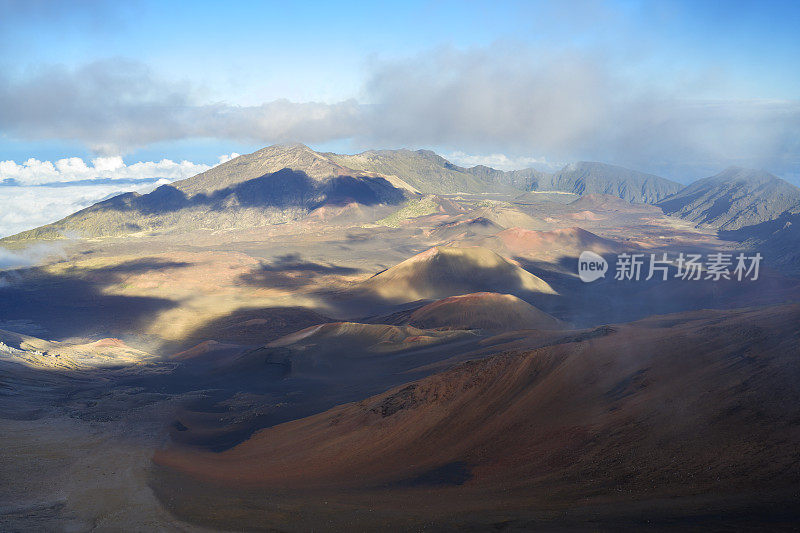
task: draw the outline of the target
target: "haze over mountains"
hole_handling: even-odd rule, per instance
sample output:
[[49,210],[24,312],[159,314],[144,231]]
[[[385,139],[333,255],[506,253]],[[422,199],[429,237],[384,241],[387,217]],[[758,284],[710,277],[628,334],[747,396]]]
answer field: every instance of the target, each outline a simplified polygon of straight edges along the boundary
[[723,230],[734,230],[775,219],[785,214],[800,214],[800,189],[781,179],[766,172],[735,167],[731,167],[713,176],[696,181],[668,198],[656,203],[668,214],[678,216],[700,225],[705,225]]
[[276,145],[234,159],[193,177],[162,186],[147,195],[129,193],[101,202],[52,224],[16,235],[11,240],[37,238],[56,238],[63,232],[95,237],[152,231],[189,230],[199,228],[247,227],[285,222],[299,218],[321,207],[351,203],[368,206],[394,205],[420,194],[446,194],[527,191],[554,191],[578,194],[601,193],[614,195],[632,202],[653,203],[680,189],[679,184],[658,177],[599,163],[581,163],[570,165],[552,175],[532,169],[506,172],[484,167],[461,168],[430,151],[390,150],[365,152],[357,155],[318,153],[303,145]]
[[[126,193],[95,204],[54,223],[7,237],[1,241],[20,244],[32,239],[57,239],[65,236],[98,237],[262,227],[313,217],[330,224],[373,223],[392,225],[401,219],[459,208],[445,203],[461,195],[492,194],[517,197],[517,202],[539,202],[562,195],[564,199],[582,197],[605,209],[611,206],[597,194],[619,198],[624,211],[632,204],[654,204],[669,215],[683,219],[695,225],[719,230],[723,237],[770,251],[780,269],[799,270],[797,255],[787,251],[785,243],[798,241],[791,217],[800,213],[800,189],[766,172],[733,167],[684,187],[670,180],[607,164],[583,162],[571,164],[552,174],[532,169],[502,171],[483,166],[461,167],[428,150],[379,150],[350,155],[316,152],[302,144],[272,146],[232,159],[198,175],[163,186],[148,194]],[[517,211],[492,215],[485,220],[505,228],[536,224]],[[435,230],[441,235],[460,231],[457,225]],[[474,225],[467,231],[489,232]],[[779,228],[768,222],[784,219]]]
[[791,272],[800,272],[800,227],[797,223],[800,219],[800,189],[768,172],[731,167],[716,175],[696,181],[680,191],[657,204],[666,214],[688,220],[700,227],[708,227],[719,230],[720,237],[737,242],[768,257],[772,266]]
[[328,2],[0,1],[0,533],[56,532],[566,532],[764,532],[800,530],[800,188],[800,68],[800,2],[724,2],[593,0],[364,2],[349,6]]
[[[718,529],[745,523],[794,524],[800,516],[791,506],[800,474],[796,469],[798,394],[797,322],[800,290],[795,189],[766,174],[732,169],[684,188],[661,178],[599,163],[576,163],[554,173],[458,167],[430,151],[373,151],[350,156],[316,152],[301,144],[267,147],[143,195],[118,195],[52,224],[2,240],[2,246],[58,248],[0,273],[0,424],[6,436],[0,463],[4,478],[22,481],[0,487],[0,518],[12,529],[132,529],[312,530],[327,529],[549,529],[553,526],[613,530],[689,523]],[[618,281],[611,274],[587,284],[576,275],[579,255],[589,249],[613,263],[618,254],[763,252],[765,258],[759,280],[682,280],[676,264],[668,264],[665,278]]]
[[600,193],[615,196],[633,203],[657,204],[668,213],[696,223],[728,230],[758,223],[800,210],[800,189],[765,173],[740,169],[730,169],[686,187],[666,179],[607,164],[582,162],[568,165],[552,175],[533,169],[502,171],[483,166],[467,168],[457,166],[431,151],[391,150],[370,151],[354,155],[318,153],[303,145],[275,145],[231,160],[193,177],[162,186],[148,194],[127,193],[96,204],[54,223],[15,235],[7,240],[50,239],[66,234],[95,237],[157,231],[186,231],[199,228],[228,228],[261,226],[295,220],[323,207],[365,206],[376,215],[382,206],[393,206],[425,194],[446,195],[475,193],[556,192],[583,195]]
[[[428,520],[458,528],[538,530],[591,528],[634,530],[647,526],[670,530],[670,509],[680,501],[687,507],[683,522],[720,530],[737,523],[737,513],[718,494],[747,494],[746,500],[769,517],[771,511],[762,502],[778,499],[785,504],[786,522],[776,518],[770,525],[780,529],[796,514],[791,499],[799,472],[788,443],[797,441],[796,424],[770,423],[800,414],[796,387],[798,346],[787,336],[800,316],[796,305],[776,308],[723,313],[709,311],[655,318],[519,352],[503,353],[461,364],[445,372],[316,415],[263,430],[239,446],[217,453],[185,448],[160,450],[155,454],[164,498],[173,498],[177,512],[184,516],[198,512],[208,523],[246,525],[246,520],[226,506],[214,513],[214,487],[238,486],[250,488],[238,494],[249,506],[260,510],[264,526],[282,524],[280,516],[269,512],[266,495],[283,492],[290,503],[294,492],[303,489],[325,500],[308,499],[309,513],[291,514],[299,529],[313,527],[318,506],[340,506],[326,518],[337,528],[354,524],[369,530],[387,522],[398,528],[417,529]],[[511,493],[520,499],[498,514],[482,511],[466,517],[468,509],[493,509]],[[369,513],[347,512],[348,506],[376,493]],[[197,485],[165,483],[174,474],[205,481]],[[753,489],[761,486],[770,479],[769,493],[754,501]],[[653,501],[625,505],[631,493]],[[758,525],[758,515],[739,515],[738,519]],[[409,512],[392,514],[397,502]]]
[[660,177],[601,163],[581,162],[568,165],[552,175],[532,168],[512,171],[502,171],[481,165],[468,168],[457,166],[429,150],[393,150],[369,151],[354,155],[329,154],[334,160],[352,168],[375,171],[380,173],[398,176],[424,193],[443,194],[489,192],[506,192],[510,190],[533,191],[558,191],[579,194],[599,193],[614,195],[632,202],[654,203],[679,190],[682,185]]

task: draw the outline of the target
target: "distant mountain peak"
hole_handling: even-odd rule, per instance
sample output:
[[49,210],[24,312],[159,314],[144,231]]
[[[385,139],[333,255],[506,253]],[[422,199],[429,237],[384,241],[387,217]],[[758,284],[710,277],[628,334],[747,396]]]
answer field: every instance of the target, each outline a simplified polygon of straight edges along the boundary
[[[541,180],[549,189],[574,193],[580,195],[595,193],[605,194],[615,196],[633,203],[655,203],[678,191],[682,188],[680,184],[655,175],[641,172],[618,166],[599,162],[581,161],[565,166],[548,180]],[[538,190],[546,190],[543,186]]]
[[667,214],[688,220],[700,226],[716,227],[722,230],[734,230],[776,219],[787,213],[800,213],[800,189],[766,171],[739,167],[729,167],[716,175],[701,179],[691,184],[676,194],[659,203],[659,207]]
[[732,182],[737,181],[743,181],[763,183],[770,182],[783,182],[784,180],[766,171],[762,170],[747,168],[736,166],[731,166],[710,178],[713,179]]
[[[275,144],[232,159],[204,172],[160,188],[140,198],[128,195],[116,197],[94,205],[59,222],[15,236],[25,239],[74,229],[89,236],[97,236],[194,226],[214,215],[217,221],[207,227],[228,227],[221,220],[235,219],[232,211],[249,209],[250,216],[259,221],[285,221],[291,210],[295,218],[326,203],[357,202],[367,205],[394,204],[411,194],[435,194],[439,195],[497,193],[519,196],[519,191],[552,191],[583,195],[597,193],[610,195],[635,203],[655,203],[680,190],[680,184],[653,175],[599,162],[582,161],[570,164],[553,174],[531,168],[512,171],[501,171],[482,164],[467,169],[459,166],[428,149],[373,150],[351,155],[318,152],[301,143]],[[169,221],[154,220],[159,214],[169,213]],[[189,214],[193,210],[203,214],[195,219]],[[724,171],[736,176],[744,171]],[[99,213],[108,211],[101,222]]]
[[569,163],[562,168],[562,170],[570,171],[574,171],[583,169],[600,168],[624,168],[622,167],[616,167],[616,166],[604,163],[591,161],[578,161]]

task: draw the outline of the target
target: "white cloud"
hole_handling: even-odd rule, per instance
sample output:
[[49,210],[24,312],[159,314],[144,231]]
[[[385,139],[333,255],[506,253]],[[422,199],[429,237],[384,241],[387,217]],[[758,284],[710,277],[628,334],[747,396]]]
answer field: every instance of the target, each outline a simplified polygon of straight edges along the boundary
[[532,168],[554,170],[562,167],[564,163],[553,163],[548,161],[543,157],[528,157],[524,156],[512,157],[501,153],[483,154],[468,154],[461,151],[455,151],[443,155],[448,160],[461,166],[470,167],[482,165],[501,170],[515,170],[528,168]]
[[[208,170],[209,166],[188,161],[176,162],[166,159],[156,162],[142,162],[126,165],[120,156],[94,158],[88,166],[80,157],[66,158],[54,162],[31,159],[25,162],[0,161],[0,179],[15,179],[18,185],[0,185],[0,238],[53,222],[111,196],[132,191],[142,194],[149,192],[157,187]],[[233,153],[219,156],[220,163],[231,160],[240,154]],[[148,180],[141,183],[113,183],[119,179]]]
[[113,184],[92,185],[36,186],[0,186],[0,237],[7,236],[53,222],[108,197],[125,192],[134,191],[141,193],[149,192],[159,185],[170,182],[170,179],[157,182],[135,185],[119,185]]
[[[23,185],[34,185],[50,183],[58,183],[96,179],[123,179],[140,180],[162,178],[172,181],[189,177],[209,169],[211,166],[185,161],[177,162],[167,159],[157,161],[137,162],[127,166],[120,156],[95,157],[88,166],[82,158],[74,157],[61,159],[54,162],[31,158],[21,163],[12,160],[0,161],[0,180],[12,179]],[[220,161],[229,160],[231,156],[220,156]]]
[[221,164],[236,158],[240,156],[241,154],[234,152],[230,153],[232,154],[223,155],[219,156],[219,164]]
[[544,154],[553,161],[595,160],[619,164],[642,170],[685,168],[689,173],[701,167],[723,168],[732,165],[760,167],[784,175],[796,172],[800,153],[800,101],[697,99],[674,88],[648,86],[647,80],[631,79],[600,53],[593,55],[496,46],[465,51],[445,48],[411,58],[381,64],[375,69],[366,90],[370,98],[369,128],[364,134],[386,145],[444,146],[470,153],[501,153],[514,157]]
[[[658,85],[636,76],[635,64],[621,69],[610,54],[496,45],[468,50],[441,48],[400,60],[374,62],[358,98],[332,103],[276,100],[253,106],[201,102],[195,88],[158,79],[143,63],[118,59],[91,63],[72,71],[61,67],[41,68],[26,79],[12,79],[0,70],[0,132],[18,139],[78,139],[107,157],[159,141],[208,138],[264,143],[298,141],[311,144],[347,140],[360,147],[439,147],[474,154],[502,153],[511,158],[544,155],[552,161],[599,160],[651,171],[681,168],[682,174],[732,165],[761,167],[781,175],[797,174],[800,157],[800,100],[707,100],[715,91],[715,78],[699,73],[696,80],[676,71],[674,87]],[[66,161],[64,170],[41,163],[38,175],[86,172],[79,161]],[[111,159],[95,162],[93,169],[117,173],[124,169],[107,170],[120,161]]]
[[[21,250],[10,250],[0,246],[0,269],[10,269],[29,266],[36,264],[46,259],[57,257],[65,258],[63,242],[45,243],[35,243]],[[6,275],[0,278],[0,286],[6,285],[7,281]]]

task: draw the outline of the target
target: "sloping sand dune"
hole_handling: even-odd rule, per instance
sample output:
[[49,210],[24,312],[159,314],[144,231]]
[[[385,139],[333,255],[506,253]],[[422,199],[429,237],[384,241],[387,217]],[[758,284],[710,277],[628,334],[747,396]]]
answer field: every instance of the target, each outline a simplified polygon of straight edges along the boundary
[[582,251],[589,250],[601,254],[621,251],[627,247],[621,243],[601,237],[579,227],[572,227],[547,231],[537,231],[514,227],[498,233],[487,244],[511,255],[533,259],[553,261],[563,256],[578,257]]
[[[800,307],[794,306],[727,312],[709,311],[659,317],[607,329],[604,334],[566,338],[564,343],[527,352],[503,354],[475,361],[356,403],[341,406],[324,413],[264,430],[235,448],[217,455],[171,448],[157,453],[154,460],[166,469],[212,484],[216,491],[260,487],[261,495],[288,490],[349,491],[351,502],[370,502],[378,510],[411,504],[424,517],[426,499],[435,498],[439,513],[448,508],[458,524],[471,509],[500,509],[509,518],[551,505],[587,505],[594,501],[613,506],[615,501],[658,499],[665,507],[691,513],[692,505],[679,499],[706,493],[716,494],[714,505],[737,506],[745,496],[791,497],[800,476],[796,453],[799,442],[800,394],[795,386],[800,373],[796,326],[800,319]],[[306,519],[315,512],[306,508]]]
[[461,337],[468,333],[461,331],[430,331],[411,326],[401,326],[378,324],[365,324],[350,322],[337,322],[313,326],[291,334],[266,345],[271,348],[291,346],[296,349],[319,348],[331,348],[339,351],[349,349],[371,352],[390,352],[444,342]]
[[413,301],[427,299],[434,299],[474,292],[491,291],[501,291],[519,295],[524,294],[557,294],[548,284],[511,261],[504,258],[488,249],[480,247],[435,247],[408,259],[375,276],[363,284],[363,288],[389,300],[404,301]]
[[530,329],[559,329],[564,325],[556,319],[513,295],[483,292],[450,297],[429,304],[415,311],[410,317],[408,323],[416,327],[425,328],[481,329],[500,331],[508,331]]
[[463,220],[459,220],[440,224],[430,232],[430,238],[436,241],[443,242],[455,240],[460,240],[492,235],[503,230],[505,228],[484,217],[476,217]]

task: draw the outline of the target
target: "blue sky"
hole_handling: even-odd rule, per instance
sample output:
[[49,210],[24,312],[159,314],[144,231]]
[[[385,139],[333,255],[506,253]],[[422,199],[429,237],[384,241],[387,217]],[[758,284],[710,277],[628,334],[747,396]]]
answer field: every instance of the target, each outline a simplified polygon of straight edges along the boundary
[[761,167],[797,183],[800,178],[800,37],[800,2],[621,1],[611,2],[270,2],[144,1],[124,2],[0,0],[0,160],[21,165],[31,157],[44,162],[68,158],[122,157],[125,163],[186,160],[197,165],[215,165],[224,154],[247,152],[275,142],[300,141],[320,149],[351,152],[370,148],[429,147],[462,162],[503,161],[507,167],[535,165],[550,168],[575,160],[603,160],[688,182],[732,165]]
[[[796,100],[800,94],[800,37],[800,4],[794,2],[402,2],[300,3],[278,2],[46,2],[2,1],[1,65],[7,84],[38,77],[46,82],[48,69],[78,70],[97,61],[133,60],[147,68],[150,76],[189,96],[194,104],[219,103],[235,106],[255,106],[278,99],[332,104],[352,98],[367,105],[374,96],[366,86],[375,71],[394,61],[408,60],[448,48],[468,53],[501,45],[526,48],[534,55],[568,53],[604,63],[604,68],[641,92],[656,90],[675,98],[711,100]],[[117,148],[128,158],[187,158],[212,162],[222,153],[247,150],[279,139],[205,138],[185,133],[182,138],[122,142]],[[19,160],[27,156],[46,158],[91,155],[95,150],[76,132],[26,132],[24,127],[5,128],[0,115],[1,155]],[[355,142],[325,134],[318,139],[293,139],[323,146],[358,149],[369,144],[369,136]],[[507,148],[515,155],[555,158],[542,147],[532,144]],[[441,139],[435,147],[459,152],[458,137]],[[489,152],[504,148],[500,144],[486,148]]]
[[146,2],[5,2],[3,47],[6,51],[4,67],[19,75],[42,64],[60,64],[76,67],[99,58],[116,57],[138,58],[166,77],[205,83],[210,96],[248,105],[286,96],[297,100],[337,100],[357,95],[368,62],[377,58],[406,57],[444,44],[462,48],[486,46],[496,41],[505,40],[556,47],[600,48],[667,81],[675,70],[704,71],[719,69],[730,79],[730,97],[796,98],[800,83],[796,60],[800,47],[797,36],[800,8],[797,2],[498,2],[307,2]]

